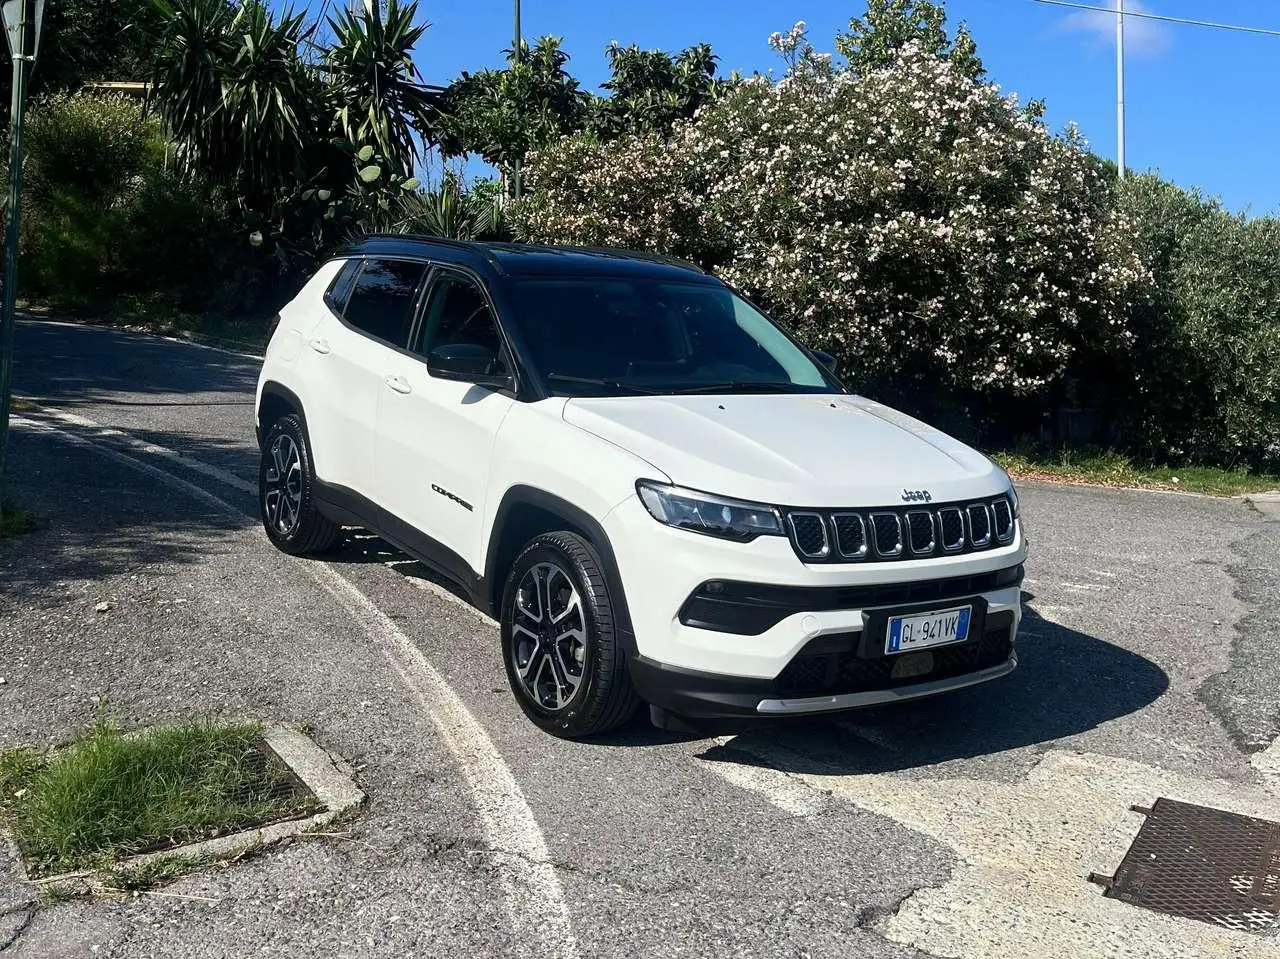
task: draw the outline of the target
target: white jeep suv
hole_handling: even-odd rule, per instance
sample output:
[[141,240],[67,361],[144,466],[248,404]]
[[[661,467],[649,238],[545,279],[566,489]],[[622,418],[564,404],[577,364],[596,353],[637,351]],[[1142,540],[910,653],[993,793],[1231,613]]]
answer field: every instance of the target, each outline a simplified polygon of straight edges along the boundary
[[1001,677],[1014,669],[1025,546],[1010,477],[988,458],[916,420],[845,390],[831,372],[831,357],[808,350],[722,282],[683,262],[615,251],[477,244],[385,235],[369,238],[323,266],[279,317],[261,372],[257,401],[261,512],[267,535],[291,554],[319,552],[334,544],[341,526],[363,526],[438,571],[499,621],[506,672],[518,703],[535,724],[565,738],[599,733],[625,721],[643,700],[658,725],[823,713],[926,696]]

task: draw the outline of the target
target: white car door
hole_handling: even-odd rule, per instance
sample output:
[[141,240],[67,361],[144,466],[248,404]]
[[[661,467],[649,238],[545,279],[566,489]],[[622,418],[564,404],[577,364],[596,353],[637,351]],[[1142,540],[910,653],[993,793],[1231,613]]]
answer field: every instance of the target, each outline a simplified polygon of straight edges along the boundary
[[514,400],[500,381],[510,382],[509,368],[492,304],[480,281],[464,271],[441,267],[434,270],[425,296],[421,319],[408,354],[394,358],[395,373],[384,389],[379,405],[376,456],[378,501],[391,514],[388,533],[460,578],[483,572],[482,520],[496,435]]
[[417,297],[428,267],[424,263],[387,259],[366,259],[345,301],[328,302],[331,314],[312,331],[307,349],[315,355],[308,358],[308,429],[318,476],[323,482],[375,501],[374,469],[377,408],[394,361],[407,346]]

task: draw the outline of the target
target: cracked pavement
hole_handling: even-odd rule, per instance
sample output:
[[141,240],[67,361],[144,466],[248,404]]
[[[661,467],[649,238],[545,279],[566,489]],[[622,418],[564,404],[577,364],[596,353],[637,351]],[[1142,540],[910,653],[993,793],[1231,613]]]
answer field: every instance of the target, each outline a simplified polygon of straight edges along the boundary
[[[345,837],[298,840],[233,866],[195,874],[162,891],[216,901],[148,895],[22,908],[33,896],[10,857],[0,852],[0,940],[6,956],[413,956],[417,955],[788,956],[1053,955],[1114,908],[1124,917],[1112,953],[1222,955],[1213,927],[1146,914],[1101,897],[1083,876],[1113,870],[1135,826],[1127,805],[1162,789],[1274,816],[1257,757],[1280,733],[1280,667],[1272,653],[1280,631],[1280,526],[1234,500],[1037,486],[1022,491],[1032,550],[1020,669],[1007,679],[935,700],[725,737],[675,737],[638,722],[605,739],[575,745],[546,737],[525,721],[507,689],[493,627],[423,583],[427,573],[374,538],[352,534],[327,568],[387,618],[372,624],[320,583],[309,564],[276,554],[257,529],[253,497],[242,488],[256,480],[252,399],[254,360],[133,334],[44,323],[20,324],[15,389],[32,403],[10,441],[11,486],[24,505],[51,520],[46,528],[0,550],[0,747],[57,742],[92,720],[101,705],[133,725],[191,712],[308,724],[315,739],[351,764],[370,800]],[[482,762],[456,748],[412,685],[413,669],[376,630],[395,629],[461,703],[509,774],[547,855],[518,865],[518,844],[492,841],[495,817]],[[145,462],[217,497],[229,512],[98,448]],[[1039,943],[1026,932],[1047,920],[1037,904],[1048,894],[1066,925]],[[1054,841],[1061,819],[1064,838],[1038,873],[1018,851]],[[560,905],[567,911],[567,933],[542,940]],[[1275,936],[1238,940],[1268,956]],[[147,443],[187,458],[146,454]]]

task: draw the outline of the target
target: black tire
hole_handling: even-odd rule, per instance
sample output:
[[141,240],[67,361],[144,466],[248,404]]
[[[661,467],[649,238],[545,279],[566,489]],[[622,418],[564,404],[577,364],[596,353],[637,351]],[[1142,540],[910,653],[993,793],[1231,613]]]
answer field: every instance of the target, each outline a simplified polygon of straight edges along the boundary
[[[573,532],[561,531],[539,535],[517,556],[506,581],[500,613],[502,651],[509,684],[522,710],[540,729],[562,738],[575,739],[605,732],[623,724],[632,716],[639,701],[630,677],[626,651],[615,630],[616,616],[599,555],[589,542]],[[525,655],[530,643],[542,651],[543,640],[531,641],[529,631],[517,632],[517,600],[526,603],[525,587],[549,566],[557,568],[577,592],[582,636],[580,675],[572,677],[563,657],[553,662],[547,651],[542,654],[548,661],[559,698],[566,688],[558,683],[561,675],[579,685],[554,708],[538,696],[536,676],[531,690],[520,674],[531,666],[534,654]],[[548,607],[555,615],[555,601],[548,596]],[[560,640],[551,641],[552,648],[560,648]],[[572,625],[572,616],[562,622]],[[568,641],[577,649],[577,640]]]
[[[298,556],[322,552],[332,547],[340,535],[340,528],[317,510],[314,494],[315,477],[308,440],[300,419],[295,413],[280,418],[269,427],[262,445],[259,474],[259,509],[264,529],[271,542],[283,552]],[[296,472],[290,454],[283,481],[278,480],[277,454],[286,451],[296,452]]]

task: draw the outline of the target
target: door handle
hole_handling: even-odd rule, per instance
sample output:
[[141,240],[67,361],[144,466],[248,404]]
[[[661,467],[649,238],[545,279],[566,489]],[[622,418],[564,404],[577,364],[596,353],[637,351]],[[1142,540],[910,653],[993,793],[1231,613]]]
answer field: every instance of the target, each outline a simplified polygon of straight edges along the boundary
[[387,386],[394,391],[401,394],[411,394],[412,388],[408,382],[403,378],[397,375],[386,376],[384,381]]
[[314,338],[309,341],[309,346],[316,352],[322,354],[328,354],[331,350],[329,343],[325,339],[319,338]]

